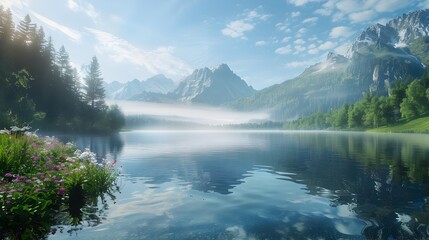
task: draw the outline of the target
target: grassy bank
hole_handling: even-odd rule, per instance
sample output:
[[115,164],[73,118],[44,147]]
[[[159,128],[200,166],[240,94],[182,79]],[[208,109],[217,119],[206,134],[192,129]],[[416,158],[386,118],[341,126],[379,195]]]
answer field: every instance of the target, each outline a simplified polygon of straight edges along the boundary
[[116,182],[117,172],[114,167],[114,162],[101,161],[96,159],[96,155],[87,149],[83,152],[79,150],[72,144],[62,144],[57,139],[50,137],[41,138],[34,134],[21,129],[17,128],[0,132],[0,238],[17,239],[39,239],[44,238],[50,233],[55,233],[56,229],[51,226],[59,224],[79,224],[82,219],[82,207],[90,205],[96,205],[99,198],[103,199],[106,194],[112,196],[116,189]]
[[385,132],[406,133],[429,133],[429,117],[422,117],[424,118],[420,118],[407,122],[400,123],[392,126],[385,126],[373,129],[370,129],[367,131],[372,132]]

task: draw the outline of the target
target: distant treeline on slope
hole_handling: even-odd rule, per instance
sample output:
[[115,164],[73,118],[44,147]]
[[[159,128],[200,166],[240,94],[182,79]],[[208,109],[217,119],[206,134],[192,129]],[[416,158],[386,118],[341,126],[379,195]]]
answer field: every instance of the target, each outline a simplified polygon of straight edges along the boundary
[[15,125],[29,125],[46,130],[53,130],[87,132],[109,132],[116,131],[124,125],[124,117],[117,107],[110,108],[105,105],[104,100],[105,93],[102,84],[101,71],[96,56],[92,59],[85,78],[85,85],[81,85],[77,70],[71,67],[69,56],[64,47],[61,47],[58,52],[54,47],[51,37],[46,39],[43,29],[32,22],[28,14],[15,28],[10,9],[4,9],[0,4],[0,129]]
[[369,93],[365,94],[363,99],[353,104],[345,104],[340,108],[331,110],[325,113],[318,112],[309,116],[290,122],[285,123],[284,128],[291,129],[325,129],[329,128],[340,129],[355,129],[376,128],[401,122],[407,122],[420,117],[429,115],[429,71],[423,78],[407,82],[395,82],[395,86],[390,91],[388,96],[375,96]]

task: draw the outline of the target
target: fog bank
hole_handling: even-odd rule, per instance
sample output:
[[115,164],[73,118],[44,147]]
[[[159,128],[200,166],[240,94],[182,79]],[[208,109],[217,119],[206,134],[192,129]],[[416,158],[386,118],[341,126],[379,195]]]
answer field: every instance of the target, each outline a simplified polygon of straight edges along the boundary
[[126,116],[139,115],[146,115],[173,121],[179,121],[188,122],[211,125],[222,125],[237,124],[264,121],[269,120],[269,115],[264,112],[239,112],[219,107],[213,107],[190,104],[178,104],[154,103],[135,101],[113,100],[106,100],[107,104],[110,105],[117,104]]

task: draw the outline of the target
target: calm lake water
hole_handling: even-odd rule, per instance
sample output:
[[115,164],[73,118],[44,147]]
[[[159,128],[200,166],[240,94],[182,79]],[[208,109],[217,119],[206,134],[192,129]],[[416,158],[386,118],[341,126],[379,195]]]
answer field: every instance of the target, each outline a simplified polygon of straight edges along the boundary
[[63,233],[58,232],[49,239],[266,239],[429,239],[429,135],[387,134],[326,132],[273,132],[227,131],[221,132],[199,131],[134,131],[121,133],[114,137],[61,136],[66,141],[74,140],[79,147],[88,147],[102,155],[117,159],[123,170],[123,176],[119,179],[121,193],[116,193],[117,199],[99,207],[82,225],[75,228],[63,225]]

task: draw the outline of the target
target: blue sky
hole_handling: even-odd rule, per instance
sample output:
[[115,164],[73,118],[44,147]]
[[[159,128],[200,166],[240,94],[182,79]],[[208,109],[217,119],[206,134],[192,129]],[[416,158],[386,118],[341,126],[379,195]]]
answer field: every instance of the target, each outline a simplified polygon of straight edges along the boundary
[[233,71],[257,89],[263,88],[295,77],[307,67],[322,60],[329,51],[344,53],[350,43],[365,29],[372,24],[381,23],[407,12],[429,7],[429,0],[274,0],[270,1],[258,0],[125,0],[121,1],[105,0],[84,1],[80,0],[0,0],[0,4],[11,9],[17,22],[28,13],[34,22],[43,27],[47,35],[52,37],[57,49],[63,44],[69,53],[74,66],[80,70],[95,55],[99,58],[104,79],[108,82],[116,80],[122,82],[136,78],[143,80],[161,72],[176,81],[191,73],[193,69],[227,63]]

